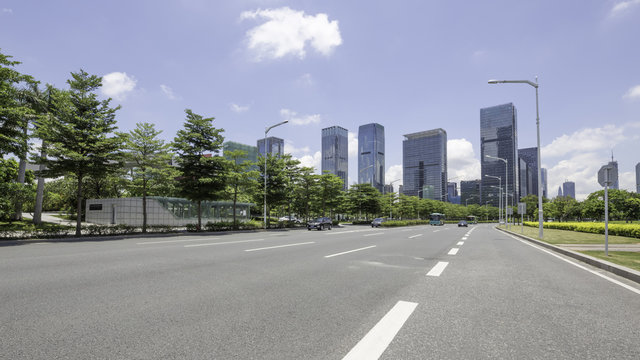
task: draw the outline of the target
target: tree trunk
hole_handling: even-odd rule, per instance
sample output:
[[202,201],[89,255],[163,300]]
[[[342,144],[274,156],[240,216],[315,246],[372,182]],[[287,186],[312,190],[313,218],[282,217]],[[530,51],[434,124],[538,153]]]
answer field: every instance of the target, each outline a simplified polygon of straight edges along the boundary
[[[36,226],[42,223],[42,209],[43,205],[44,185],[44,178],[41,174],[42,170],[43,172],[45,168],[44,164],[40,164],[38,170],[39,172],[37,184],[37,190],[35,203],[34,210],[33,222]],[[42,140],[41,147],[41,158],[46,158],[46,152],[45,148],[46,144],[44,140]]]
[[[24,185],[25,181],[26,165],[26,158],[27,156],[26,151],[20,159],[19,164],[18,178],[17,182]],[[15,204],[15,212],[12,219],[18,221],[22,220],[22,212],[23,206],[22,201],[20,198]],[[27,127],[26,124],[23,130],[25,137],[27,134]]]
[[202,227],[201,226],[201,200],[198,200],[197,203],[198,221],[197,231],[201,231]]
[[147,204],[146,199],[147,191],[146,189],[147,181],[145,177],[143,180],[143,189],[142,206],[143,216],[142,233],[146,233],[147,231]]
[[76,231],[75,235],[79,237],[80,236],[82,235],[81,230],[82,222],[81,217],[82,219],[82,179],[83,179],[82,175],[78,175],[77,196],[77,214],[76,227]]
[[236,229],[237,229],[236,216],[236,211],[237,197],[238,189],[237,182],[234,189],[233,206],[233,228]]

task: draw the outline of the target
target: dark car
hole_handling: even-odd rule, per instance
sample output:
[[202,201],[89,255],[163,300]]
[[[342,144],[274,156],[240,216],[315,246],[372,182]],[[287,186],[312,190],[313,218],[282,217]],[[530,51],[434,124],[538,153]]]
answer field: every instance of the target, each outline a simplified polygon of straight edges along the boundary
[[382,223],[386,221],[384,218],[377,218],[373,220],[371,224],[372,227],[379,227]]
[[468,227],[468,225],[467,221],[463,220],[461,220],[460,222],[459,220],[458,227]]
[[308,230],[316,229],[319,230],[323,230],[327,227],[330,231],[332,227],[332,222],[331,218],[325,217],[320,217],[307,223]]

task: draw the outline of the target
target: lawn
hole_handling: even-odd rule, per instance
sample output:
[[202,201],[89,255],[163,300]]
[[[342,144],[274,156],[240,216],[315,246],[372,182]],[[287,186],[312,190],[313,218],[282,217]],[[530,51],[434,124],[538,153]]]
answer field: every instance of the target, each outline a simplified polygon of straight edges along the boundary
[[597,258],[614,263],[630,268],[635,270],[640,271],[640,252],[614,251],[608,251],[609,256],[605,256],[604,251],[580,251],[581,253]]
[[[545,242],[555,245],[562,244],[604,244],[605,240],[605,235],[599,234],[577,232],[565,230],[550,229],[544,228],[543,233]],[[640,239],[636,238],[609,235],[609,244],[640,244]],[[539,229],[537,228],[524,226],[524,230],[523,235],[539,240],[538,235]],[[510,227],[510,230],[517,233],[522,233],[520,225]]]

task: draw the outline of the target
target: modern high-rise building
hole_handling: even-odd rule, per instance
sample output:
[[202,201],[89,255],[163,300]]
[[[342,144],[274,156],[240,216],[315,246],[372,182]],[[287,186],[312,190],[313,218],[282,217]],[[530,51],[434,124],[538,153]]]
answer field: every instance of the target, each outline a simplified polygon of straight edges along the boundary
[[562,197],[563,195],[562,188],[560,185],[558,188],[557,197]]
[[[612,161],[608,163],[608,165],[613,167],[613,173],[615,174],[615,178],[618,179],[619,172],[618,171],[618,162],[614,160],[612,155]],[[611,186],[610,188],[613,189],[619,189],[619,180],[616,180]]]
[[229,156],[229,152],[239,150],[243,151],[247,154],[245,156],[240,158],[240,164],[248,161],[255,162],[257,161],[257,147],[255,146],[247,145],[231,141],[227,141],[223,143],[223,155],[226,159],[231,160]]
[[[481,155],[481,165],[482,183],[481,190],[482,204],[488,201],[494,206],[499,206],[499,190],[493,187],[501,184],[503,189],[507,186],[507,194],[515,195],[515,199],[510,199],[508,203],[517,203],[519,194],[518,173],[519,164],[517,150],[517,110],[512,103],[480,109]],[[507,163],[497,159],[486,157],[488,156],[506,159]],[[501,178],[501,180],[485,176],[488,175]]]
[[481,205],[480,203],[480,199],[481,179],[465,181],[464,180],[460,182],[460,204],[466,204],[464,205],[473,204],[477,204]]
[[426,131],[404,135],[403,148],[403,194],[410,196],[417,196],[421,198],[427,198],[435,200],[445,201],[447,190],[447,135],[445,130],[440,129]]
[[519,157],[519,167],[518,171],[519,171],[518,175],[520,187],[520,192],[519,196],[522,198],[530,194],[531,194],[531,186],[532,178],[530,170],[528,165],[526,161]]
[[575,199],[575,182],[567,181],[565,181],[562,186],[562,192],[563,196],[568,197]]
[[370,123],[359,127],[358,134],[358,184],[368,183],[377,189],[382,193],[385,179],[385,144],[384,127],[376,123]]
[[339,126],[333,126],[322,129],[322,151],[321,170],[323,174],[326,170],[327,171],[340,177],[343,181],[343,189],[348,190],[348,130]]
[[545,168],[541,168],[542,186],[542,190],[543,194],[542,194],[544,198],[550,198],[548,197],[547,176],[547,169]]
[[640,194],[640,161],[636,166],[635,168],[636,172],[636,193]]
[[385,184],[383,193],[385,194],[389,194],[394,192],[393,187],[393,185],[389,184]]
[[526,194],[531,194],[538,195],[538,171],[537,147],[530,148],[518,149],[518,156],[524,160],[527,165],[528,171],[531,175],[531,182],[527,184]]
[[[266,137],[266,148],[269,153],[276,156],[283,156],[284,152],[284,140],[280,138],[274,137]],[[263,157],[265,153],[265,138],[262,138],[257,141],[258,154]]]

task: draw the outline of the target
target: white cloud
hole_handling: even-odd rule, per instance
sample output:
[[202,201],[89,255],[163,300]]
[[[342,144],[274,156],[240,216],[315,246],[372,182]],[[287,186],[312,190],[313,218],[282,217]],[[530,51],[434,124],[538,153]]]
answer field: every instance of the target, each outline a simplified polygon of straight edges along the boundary
[[316,51],[323,55],[327,56],[331,54],[334,48],[342,44],[342,40],[337,20],[329,21],[327,14],[321,13],[314,15],[307,15],[302,11],[298,11],[285,7],[275,9],[270,9],[241,12],[240,20],[251,19],[266,19],[265,23],[251,29],[246,33],[248,41],[248,48],[255,53],[256,60],[271,59],[276,59],[291,55],[296,56],[301,59],[305,57],[308,44]]
[[550,157],[555,157],[566,156],[573,153],[587,152],[596,150],[611,149],[617,144],[626,140],[627,136],[625,134],[627,126],[635,126],[632,124],[628,124],[622,126],[608,125],[598,128],[588,128],[577,131],[570,135],[563,134],[563,135],[554,139],[552,143],[546,146],[542,147],[542,158],[546,159]]
[[13,10],[9,8],[2,8],[2,13],[4,13],[13,14]]
[[612,17],[620,15],[628,11],[634,7],[638,5],[640,5],[640,0],[626,0],[628,1],[623,1],[618,3],[614,5],[610,12],[610,16]]
[[318,151],[313,154],[307,154],[300,157],[294,157],[292,158],[296,159],[300,161],[300,166],[314,168],[315,172],[315,173],[319,174],[321,170],[321,153],[322,152]]
[[399,181],[393,183],[394,189],[397,193],[398,186],[403,184],[403,169],[402,165],[392,165],[386,170],[385,175],[385,184],[390,184],[392,180],[393,181],[399,179]]
[[137,82],[134,78],[129,76],[123,72],[113,72],[103,76],[102,81],[102,85],[101,92],[106,96],[111,97],[117,100],[124,100],[128,94],[134,90]]
[[281,116],[284,120],[288,120],[291,124],[296,125],[301,125],[316,124],[321,122],[321,117],[319,114],[307,115],[298,115],[297,112],[293,111],[289,109],[281,109],[280,112]]
[[349,158],[355,158],[357,163],[358,147],[358,140],[357,133],[352,132],[348,132],[348,154]]
[[309,147],[305,146],[301,148],[296,148],[292,141],[286,140],[285,141],[284,152],[288,154],[290,154],[309,153],[311,151]]
[[476,156],[471,142],[463,138],[464,139],[452,139],[447,141],[448,178],[452,181],[458,182],[462,180],[466,180],[479,179],[481,175],[481,166],[479,161]]
[[169,86],[162,84],[161,83],[160,87],[162,91],[167,97],[168,99],[172,100],[176,100],[177,98],[177,97],[173,91]]
[[305,87],[309,87],[314,85],[314,80],[311,74],[307,73],[306,73],[302,75],[297,79],[297,83],[301,86]]
[[247,111],[251,108],[248,106],[243,106],[233,103],[231,105],[230,103],[231,110],[237,113],[242,113]]
[[640,100],[640,84],[629,89],[625,95],[624,94],[623,98],[633,100]]

